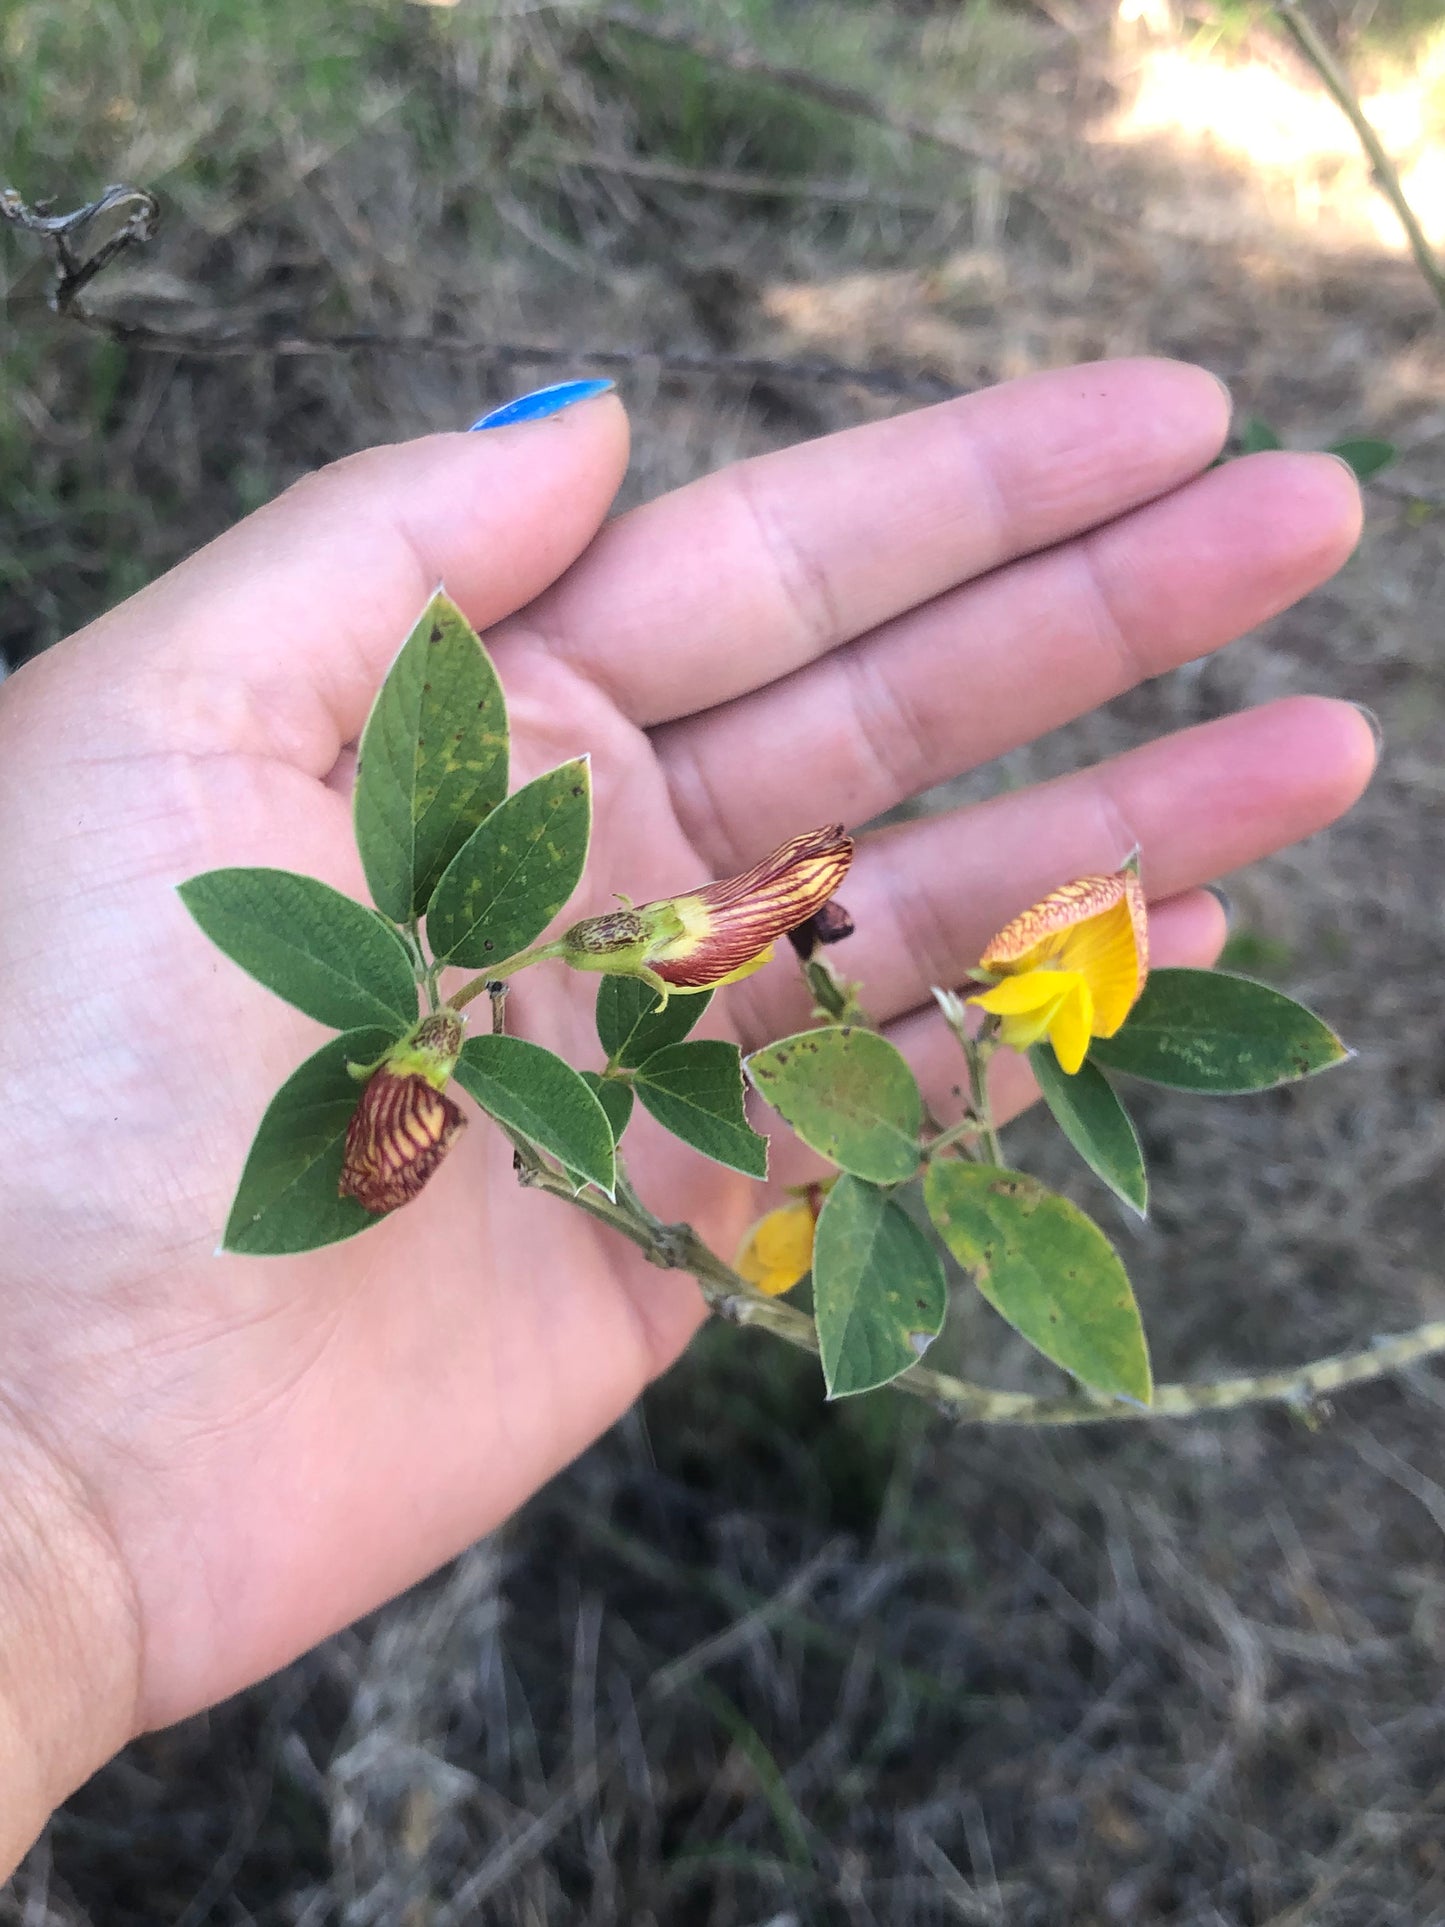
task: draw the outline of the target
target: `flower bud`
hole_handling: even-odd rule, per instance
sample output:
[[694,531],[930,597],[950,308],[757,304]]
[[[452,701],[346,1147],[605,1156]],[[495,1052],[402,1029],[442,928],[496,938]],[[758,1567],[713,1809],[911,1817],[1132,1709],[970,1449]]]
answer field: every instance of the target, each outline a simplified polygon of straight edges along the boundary
[[404,1205],[420,1192],[466,1124],[465,1116],[444,1090],[460,1053],[464,1032],[462,1020],[448,1010],[424,1017],[409,1036],[398,1043],[367,1080],[347,1132],[338,1194],[355,1198],[370,1212],[385,1213]]
[[854,845],[837,824],[796,836],[743,874],[702,886],[696,891],[583,920],[565,932],[553,951],[574,968],[639,977],[657,989],[665,1002],[670,991],[698,993],[748,976],[771,958],[775,939],[816,917],[848,872]]

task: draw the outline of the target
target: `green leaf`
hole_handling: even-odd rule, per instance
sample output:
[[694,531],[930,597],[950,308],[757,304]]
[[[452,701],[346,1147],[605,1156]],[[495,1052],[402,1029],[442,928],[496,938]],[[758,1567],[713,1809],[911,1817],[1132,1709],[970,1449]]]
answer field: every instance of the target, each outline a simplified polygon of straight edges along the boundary
[[922,1102],[916,1079],[898,1050],[877,1033],[850,1025],[805,1030],[750,1055],[746,1070],[755,1087],[809,1147],[853,1175],[881,1184],[905,1182],[918,1168]]
[[379,909],[398,923],[423,912],[442,873],[470,835],[506,794],[508,779],[508,725],[504,695],[489,657],[460,610],[440,590],[431,600],[393,664],[377,696],[361,738],[354,796],[355,834],[369,888]]
[[1362,438],[1345,440],[1331,445],[1327,451],[1345,461],[1359,481],[1366,481],[1395,462],[1398,452],[1394,444],[1384,440]]
[[589,1089],[599,1101],[611,1127],[614,1141],[619,1143],[631,1118],[634,1106],[634,1094],[629,1084],[618,1079],[603,1077],[596,1073],[584,1071],[580,1074]]
[[504,962],[536,939],[572,895],[585,866],[591,822],[590,771],[586,756],[569,761],[524,786],[493,811],[457,853],[437,885],[427,912],[427,935],[436,958],[477,969]]
[[1283,445],[1280,436],[1269,423],[1257,416],[1246,419],[1237,434],[1241,453],[1246,455],[1263,452],[1280,450]]
[[373,911],[312,878],[273,868],[227,868],[204,873],[178,886],[182,902],[211,941],[266,987],[322,1023],[338,1029],[375,1025],[385,1027],[393,1040],[418,1021],[417,985],[409,955],[396,931]]
[[1127,1204],[1141,1216],[1147,1215],[1148,1187],[1142,1149],[1133,1122],[1105,1076],[1087,1059],[1073,1076],[1063,1072],[1051,1047],[1038,1045],[1029,1052],[1030,1064],[1047,1106],[1064,1133],[1088,1166]]
[[615,1191],[614,1135],[605,1110],[582,1076],[553,1053],[523,1039],[502,1035],[482,1035],[466,1040],[454,1072],[455,1080],[489,1114],[553,1156],[578,1177],[596,1184],[611,1197]]
[[605,975],[598,990],[596,1010],[597,1033],[610,1062],[632,1069],[665,1045],[682,1040],[694,1028],[712,1000],[712,991],[671,995],[665,1007],[661,1007],[658,993],[639,979]]
[[1350,1054],[1337,1036],[1313,1013],[1276,989],[1247,978],[1217,971],[1171,968],[1152,971],[1142,996],[1115,1037],[1095,1040],[1089,1054],[1099,1065],[1173,1088],[1216,1096],[1264,1090],[1303,1078],[1345,1060]]
[[925,1201],[934,1225],[958,1263],[968,1271],[980,1292],[1028,1342],[1087,1386],[1099,1392],[1150,1403],[1152,1386],[1147,1349],[1135,1299],[1122,1263],[1100,1229],[1083,1212],[1027,1175],[995,1167],[942,1159],[930,1166],[925,1179]]
[[300,1066],[273,1097],[251,1146],[223,1236],[222,1250],[249,1255],[282,1255],[302,1252],[348,1239],[379,1220],[352,1198],[338,1195],[346,1131],[363,1089],[348,1073],[348,1063],[372,1063],[396,1038],[392,1029],[372,1028],[349,1031],[332,1040]]
[[880,1188],[845,1174],[835,1183],[824,1203],[816,1231],[813,1260],[814,1314],[829,1397],[843,1397],[884,1385],[918,1362],[942,1327],[948,1298],[943,1265],[929,1240],[898,1203]]
[[645,1109],[666,1129],[713,1160],[758,1179],[767,1176],[767,1140],[752,1130],[745,1116],[740,1049],[724,1041],[695,1040],[671,1044],[652,1054],[636,1073],[634,1088]]

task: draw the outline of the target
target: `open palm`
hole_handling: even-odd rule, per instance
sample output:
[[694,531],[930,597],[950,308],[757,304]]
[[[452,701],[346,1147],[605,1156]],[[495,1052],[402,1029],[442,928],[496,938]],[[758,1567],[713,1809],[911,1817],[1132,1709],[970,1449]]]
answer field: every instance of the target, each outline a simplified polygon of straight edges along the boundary
[[[106,1677],[136,1690],[100,1745],[217,1700],[395,1591],[493,1525],[615,1418],[684,1345],[702,1313],[697,1293],[561,1203],[517,1190],[507,1145],[479,1117],[418,1202],[348,1245],[286,1261],[213,1256],[246,1146],[270,1094],[322,1035],[213,951],[177,902],[176,882],[219,864],[281,865],[363,896],[348,807],[349,751],[389,659],[438,581],[486,631],[511,704],[516,781],[589,750],[597,805],[592,863],[571,915],[696,885],[816,822],[864,822],[916,790],[1046,731],[1142,679],[1218,646],[1312,587],[1350,551],[1359,511],[1351,479],[1329,459],[1271,454],[1204,473],[1226,431],[1226,403],[1211,378],[1172,363],[1134,362],[1060,371],[728,470],[599,529],[625,466],[625,419],[610,397],[543,423],[371,451],[306,482],[0,691],[0,1222],[0,1416],[85,1517],[69,1526],[114,1648]],[[946,1108],[951,1071],[927,1008],[929,983],[957,981],[993,929],[1049,887],[1142,850],[1163,961],[1208,962],[1223,931],[1206,879],[1323,825],[1355,799],[1373,764],[1369,728],[1349,705],[1299,697],[1179,735],[1049,786],[864,838],[844,895],[859,932],[840,959]],[[748,1186],[638,1121],[629,1154],[643,1197],[729,1251],[752,1208]],[[548,964],[513,991],[514,1029],[590,1066],[592,986]],[[754,1045],[806,1017],[797,976],[782,962],[718,997],[709,1024]]]

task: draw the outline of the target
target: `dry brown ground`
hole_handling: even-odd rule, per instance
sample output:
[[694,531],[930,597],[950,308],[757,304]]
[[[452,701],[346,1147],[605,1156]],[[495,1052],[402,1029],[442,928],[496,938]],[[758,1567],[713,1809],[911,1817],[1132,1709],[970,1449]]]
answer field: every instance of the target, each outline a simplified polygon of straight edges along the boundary
[[[1420,1927],[1445,1920],[1445,1378],[1431,1371],[1352,1394],[1308,1424],[1277,1412],[1059,1436],[956,1431],[889,1405],[825,1413],[809,1367],[719,1332],[493,1544],[211,1718],[140,1744],[71,1803],[0,1904],[10,1927],[153,1927],[153,1923],[766,1923]],[[1407,262],[1380,234],[1349,150],[1250,154],[1271,80],[1224,144],[1182,138],[1184,103],[1232,61],[1114,27],[1060,6],[1049,15],[899,11],[888,46],[928,111],[951,89],[1109,216],[1091,219],[883,135],[821,154],[816,174],[872,172],[935,209],[788,207],[571,169],[538,187],[534,114],[572,146],[651,152],[658,118],[635,70],[621,80],[548,15],[526,16],[487,47],[421,41],[397,74],[490,138],[501,102],[519,116],[509,170],[488,147],[490,225],[468,226],[466,185],[389,122],[304,172],[297,142],[277,136],[286,177],[233,184],[247,219],[206,235],[180,214],[154,268],[183,297],[284,317],[320,304],[372,319],[570,340],[585,309],[594,340],[886,362],[970,385],[1077,357],[1148,350],[1202,359],[1295,445],[1384,433],[1404,450],[1397,483],[1445,493],[1445,331]],[[1171,1378],[1290,1361],[1442,1314],[1442,936],[1445,521],[1376,488],[1362,549],[1335,583],[1215,662],[1177,673],[953,788],[972,796],[1091,760],[1154,733],[1293,690],[1325,689],[1373,704],[1387,743],[1380,779],[1348,823],[1232,882],[1241,957],[1330,1014],[1361,1053],[1350,1069],[1292,1092],[1217,1106],[1159,1095],[1139,1104],[1157,1187],[1148,1229],[1118,1224],[1162,1370]],[[486,399],[477,370],[414,357],[218,365],[133,356],[115,369],[100,428],[109,488],[168,506],[144,534],[152,562],[196,540],[288,474],[371,438],[467,421]],[[643,365],[625,385],[636,426],[634,501],[729,459],[881,411],[859,391],[770,381],[676,384]],[[62,564],[22,582],[3,619],[12,648],[100,596],[121,508],[68,523],[52,504],[37,512]],[[74,397],[79,348],[32,368],[33,465],[60,480],[90,419]],[[1030,1364],[983,1315],[965,1329],[975,1368],[1026,1384]],[[1042,1127],[1026,1125],[1018,1148],[1088,1195]],[[746,99],[738,127],[720,116],[713,165],[749,165]],[[790,23],[816,18],[821,65],[838,11],[795,6]],[[1255,41],[1266,72],[1304,96],[1310,83]]]

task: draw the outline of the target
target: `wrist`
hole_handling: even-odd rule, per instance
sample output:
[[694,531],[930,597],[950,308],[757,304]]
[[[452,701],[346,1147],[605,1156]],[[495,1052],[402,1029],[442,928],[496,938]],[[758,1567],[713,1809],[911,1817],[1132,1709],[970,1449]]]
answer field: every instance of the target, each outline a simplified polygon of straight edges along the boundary
[[133,1736],[141,1644],[132,1591],[119,1556],[80,1481],[0,1404],[0,1790],[0,1884],[8,1877],[46,1823],[51,1811]]

